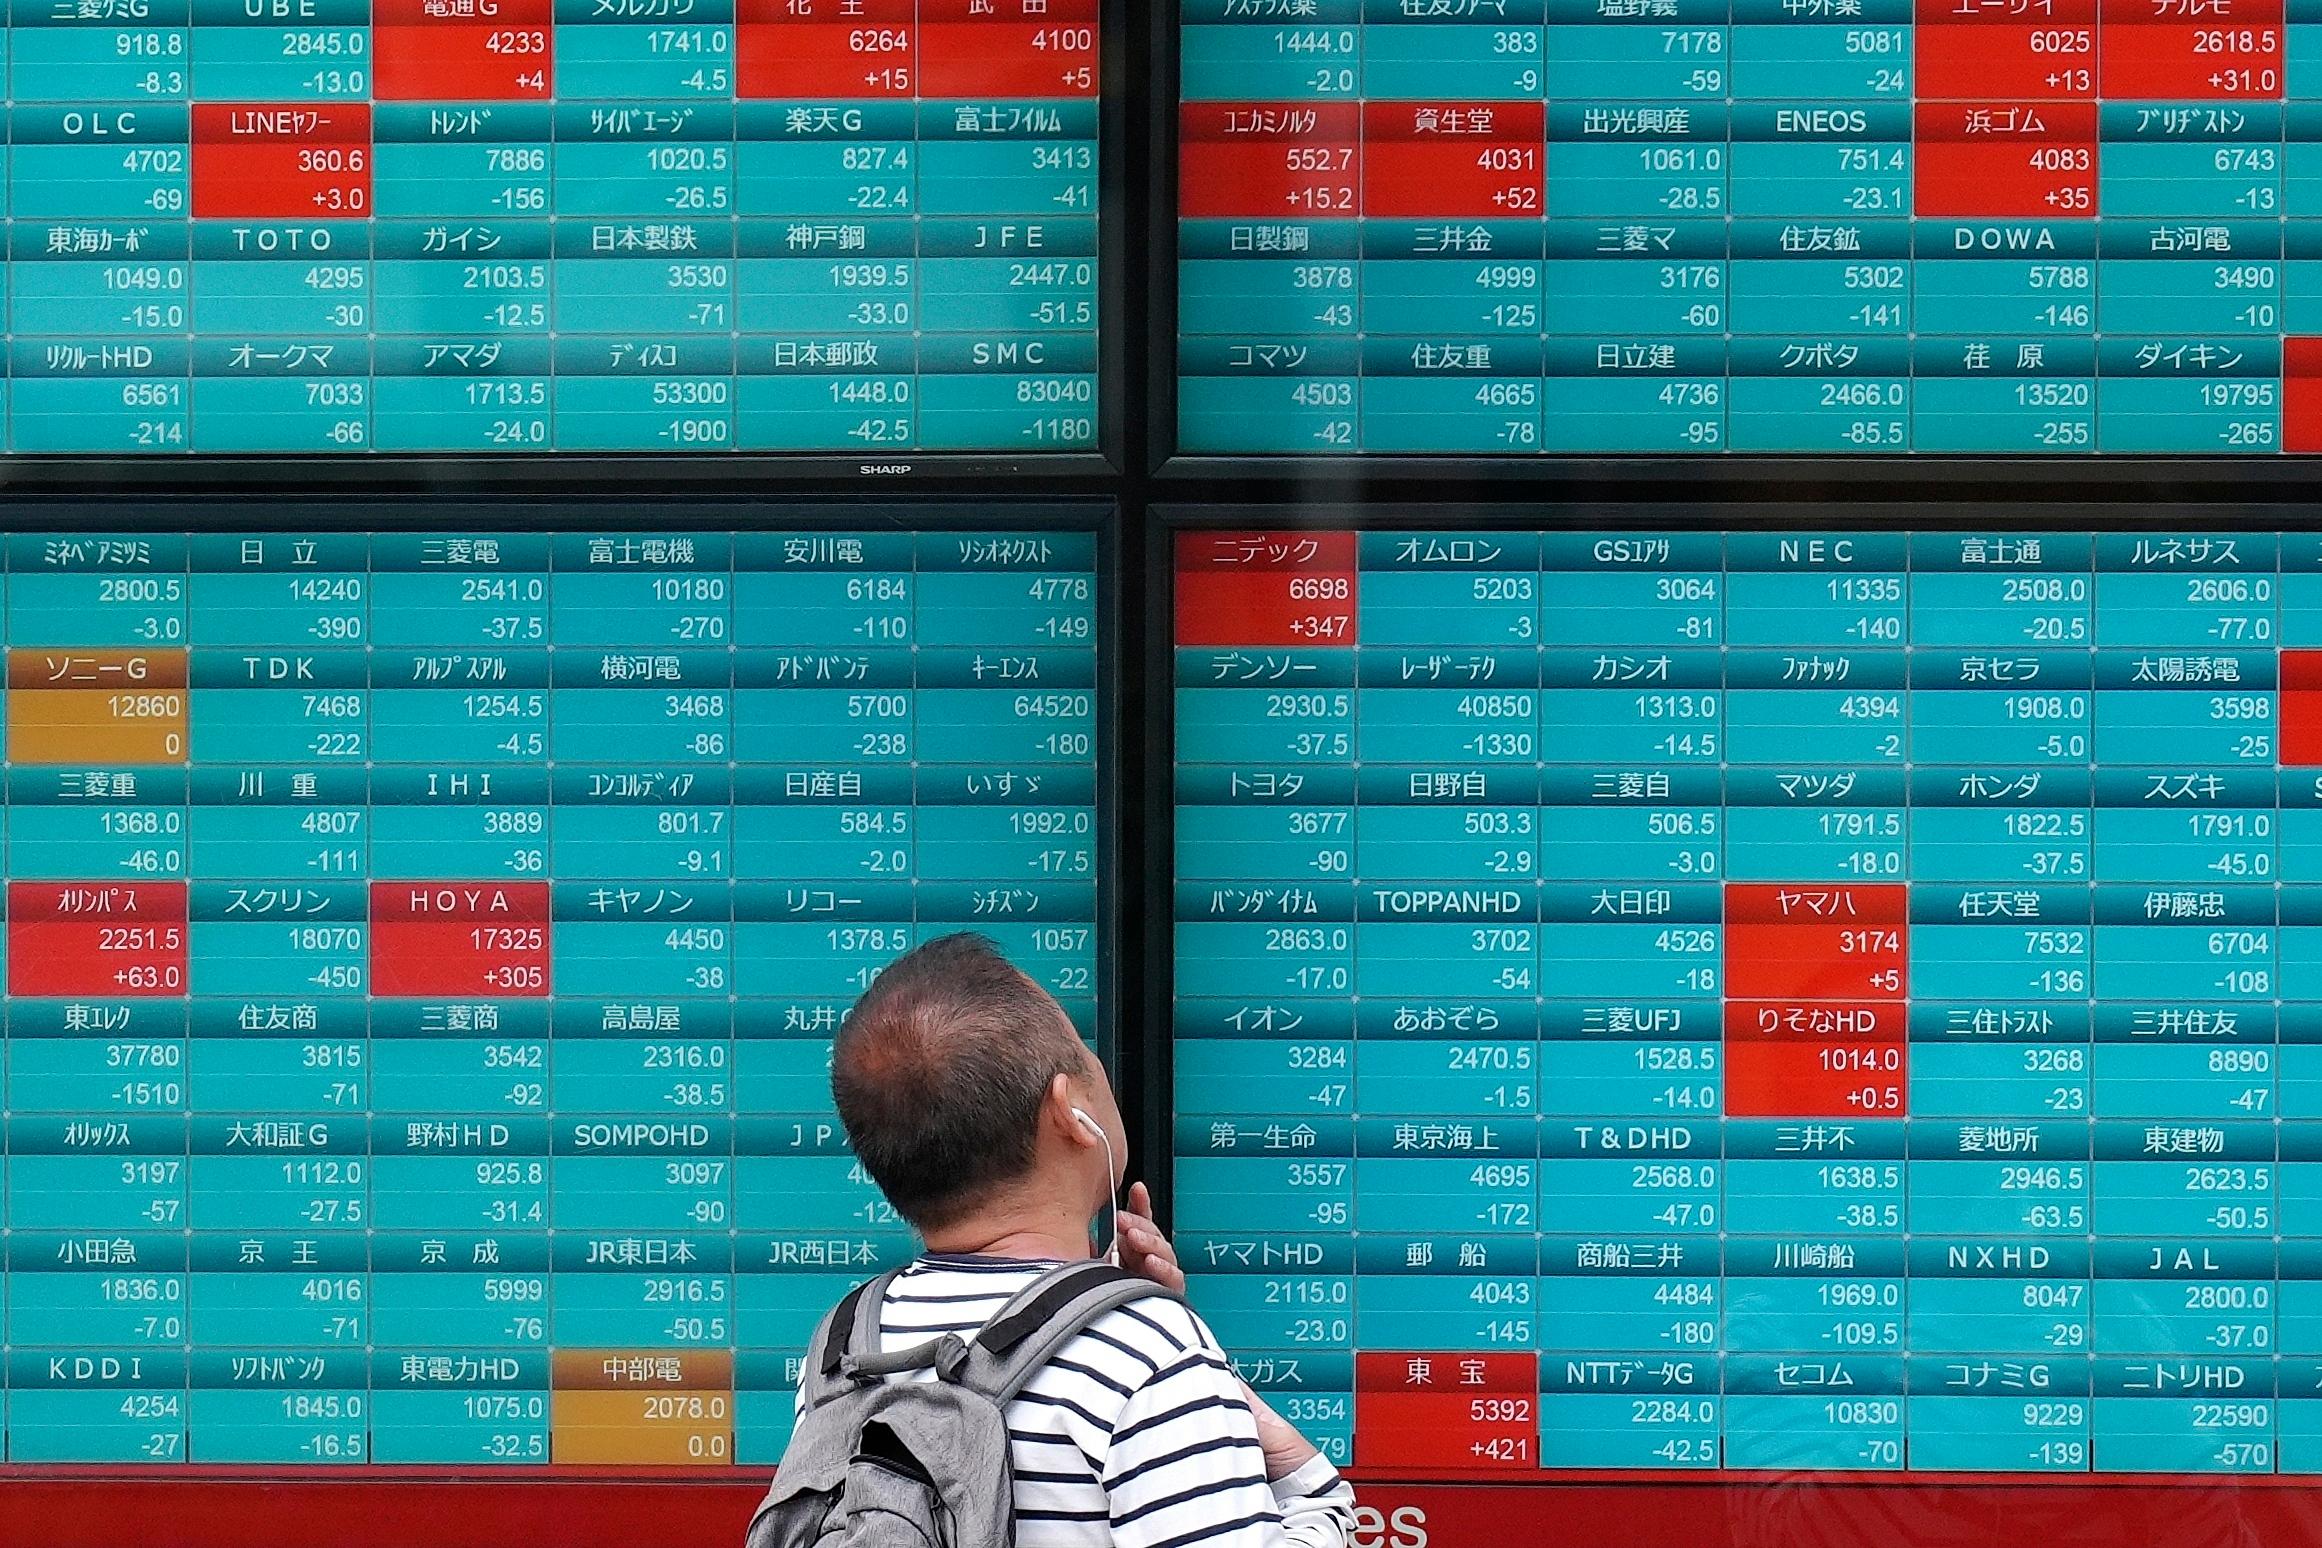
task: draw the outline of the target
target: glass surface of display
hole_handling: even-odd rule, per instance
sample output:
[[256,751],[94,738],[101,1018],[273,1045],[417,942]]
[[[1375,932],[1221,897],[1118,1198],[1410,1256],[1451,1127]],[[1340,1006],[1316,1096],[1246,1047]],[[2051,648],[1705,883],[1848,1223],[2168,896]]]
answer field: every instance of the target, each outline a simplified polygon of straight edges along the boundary
[[2300,0],[2225,0],[2214,7],[2080,0],[2017,6],[1874,0],[1493,0],[1492,4],[1174,0],[1176,164],[1175,448],[1187,457],[1832,455],[2265,456],[2322,451],[2322,13]]
[[17,454],[1087,452],[1098,444],[1098,0],[233,0],[20,4],[0,31],[7,83],[4,443]]
[[2229,1474],[2322,1473],[2322,535],[2247,524],[2091,531],[2066,517],[1986,509],[1950,530],[1832,505],[1790,529],[1718,530],[1701,510],[1521,527],[1268,525],[1269,511],[1184,513],[1174,540],[1174,1204],[1194,1296],[1260,1389],[1340,1458],[1394,1479],[1615,1469]]
[[648,526],[510,506],[429,515],[445,524],[317,533],[270,528],[15,530],[0,540],[5,893],[5,1461],[32,1466],[771,1466],[789,1433],[799,1353],[818,1317],[853,1283],[912,1254],[912,1239],[847,1152],[825,1073],[837,1020],[879,965],[921,939],[980,929],[1061,1000],[1093,1043],[1111,1013],[1099,968],[1099,513],[1020,504],[969,508],[674,507]]

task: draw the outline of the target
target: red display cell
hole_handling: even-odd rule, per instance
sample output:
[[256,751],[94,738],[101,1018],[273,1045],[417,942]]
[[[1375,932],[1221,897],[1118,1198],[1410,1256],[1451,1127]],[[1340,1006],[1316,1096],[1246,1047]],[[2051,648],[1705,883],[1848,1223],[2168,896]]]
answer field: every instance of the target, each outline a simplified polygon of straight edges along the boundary
[[849,28],[907,28],[916,24],[925,9],[912,0],[742,0],[734,8],[734,19],[743,26],[762,28],[784,28],[795,35],[829,29],[842,37]]
[[1915,35],[1914,78],[1921,102],[2038,101],[2095,97],[2097,72],[2096,30],[2092,19],[2031,24],[1977,22],[1964,25],[1921,25]]
[[1536,1394],[1538,1387],[1538,1358],[1532,1353],[1453,1351],[1361,1351],[1356,1354],[1355,1384],[1358,1393],[1453,1393],[1479,1390],[1499,1393]]
[[96,920],[185,922],[187,918],[187,883],[109,881],[75,881],[11,882],[7,890],[8,923],[80,923]]
[[370,888],[373,993],[384,996],[458,995],[491,998],[545,997],[550,991],[549,888],[546,883],[448,882],[374,882]]
[[2284,0],[2102,0],[2100,94],[2108,99],[2183,102],[2210,100],[2279,100],[2284,92]]
[[162,997],[188,994],[189,954],[186,884],[179,882],[44,882],[8,884],[8,994],[59,997]]
[[2099,0],[1913,0],[1914,26],[1922,30],[1931,27],[1983,27],[2093,25],[2098,19]]
[[469,26],[485,28],[552,25],[554,14],[553,0],[372,0],[372,25],[429,29]]
[[1363,1352],[1356,1354],[1356,1463],[1365,1467],[1462,1468],[1536,1467],[1538,1365],[1535,1355],[1473,1352]]
[[1350,533],[1280,531],[1185,533],[1178,538],[1175,618],[1177,643],[1182,646],[1351,646],[1356,644],[1356,538]]
[[[1902,889],[1879,887],[1817,894],[1801,889],[1727,899],[1727,993],[1736,998],[1845,999],[1901,995],[1906,976],[1908,928],[1888,893]],[[1766,915],[1790,904],[1790,912]]]
[[2103,38],[2100,91],[2107,100],[2173,102],[2232,100],[2279,101],[2285,93],[2281,26],[2223,27],[2107,26]]
[[862,98],[912,97],[918,54],[916,18],[911,0],[863,0],[862,13],[842,12],[834,0],[800,0],[812,13],[802,16],[785,13],[790,0],[756,0],[745,6],[737,29],[735,69],[739,97],[811,99],[833,94],[833,82],[847,83],[843,96]]
[[[2283,766],[2322,766],[2322,650],[2283,650],[2280,654],[2280,675],[2278,756]],[[2322,413],[2322,382],[2308,378],[2307,385],[2314,393],[2313,408]],[[2322,450],[2322,445],[2304,448],[2288,442],[2286,450]]]
[[268,219],[367,218],[371,215],[372,141],[369,103],[289,104],[195,104],[192,108],[192,201],[194,217]]
[[372,883],[369,905],[374,923],[437,922],[448,920],[486,920],[545,924],[550,918],[550,896],[548,883],[510,883],[494,881],[408,881]]
[[2322,337],[2295,337],[2283,339],[2283,450],[2293,453],[2322,452]]
[[[2278,742],[2280,763],[2287,767],[2322,767],[2322,690],[2290,690],[2280,695],[2280,732]],[[2321,446],[2306,449],[2322,450]],[[2293,446],[2287,450],[2301,450]]]
[[2225,58],[2238,40],[2230,35],[2238,30],[2280,30],[2286,20],[2285,0],[2099,0],[2104,50],[2108,56],[2114,46],[2114,30],[2131,31],[2144,28],[2185,29],[2212,34],[2204,51]]
[[855,23],[846,26],[801,28],[753,25],[741,28],[737,41],[737,78],[741,97],[763,97],[836,95],[870,99],[912,97],[919,89],[919,28],[905,22]]
[[1355,104],[1186,103],[1181,109],[1180,214],[1189,217],[1291,217],[1358,214],[1360,181],[1359,110]]
[[1083,22],[996,23],[991,21],[936,22],[921,19],[918,69],[922,96],[996,99],[1094,96],[1098,88],[1097,24],[1092,20]]
[[2322,649],[2284,649],[2279,654],[2279,682],[2284,692],[2322,691]]
[[913,25],[926,9],[915,0],[738,0],[737,21],[742,24],[775,26],[806,31],[823,27],[843,30],[847,27]]
[[552,33],[547,7],[541,7],[538,20],[373,22],[372,91],[376,101],[431,101],[448,103],[533,100],[548,97],[553,90]]
[[1884,1000],[1865,997],[1853,1000],[1731,999],[1722,1008],[1722,1026],[1727,1043],[1878,1044],[1902,1045],[1907,1039],[1907,1005],[1901,997]]
[[1805,924],[1817,922],[1840,926],[1891,925],[1900,928],[1909,922],[1908,886],[1900,883],[1800,882],[1758,883],[1727,883],[1721,900],[1727,924]]
[[1537,218],[1545,211],[1545,106],[1541,103],[1388,103],[1367,103],[1363,115],[1361,206],[1365,215],[1424,218]]
[[1903,993],[1907,970],[1907,929],[1890,925],[1732,925],[1726,933],[1727,992],[1736,998],[1828,1000],[1881,997]]
[[1529,1471],[1536,1468],[1537,1419],[1481,1422],[1469,1417],[1480,1408],[1533,1412],[1538,1404],[1535,1397],[1374,1396],[1357,1398],[1354,1461],[1357,1467],[1435,1471],[1451,1469],[1504,1469]]
[[2036,103],[1920,103],[1915,111],[1914,209],[1921,216],[1983,218],[2084,217],[2096,214],[2098,149],[2097,106],[2093,101]]
[[1094,25],[1100,20],[1101,0],[917,0],[916,11],[921,20],[932,23],[974,23],[985,26],[1019,24],[1053,25],[1074,23]]
[[1728,1044],[1725,1075],[1725,1112],[1734,1118],[1833,1119],[1893,1118],[1907,1116],[1907,1044],[1815,1044],[1786,1042]]

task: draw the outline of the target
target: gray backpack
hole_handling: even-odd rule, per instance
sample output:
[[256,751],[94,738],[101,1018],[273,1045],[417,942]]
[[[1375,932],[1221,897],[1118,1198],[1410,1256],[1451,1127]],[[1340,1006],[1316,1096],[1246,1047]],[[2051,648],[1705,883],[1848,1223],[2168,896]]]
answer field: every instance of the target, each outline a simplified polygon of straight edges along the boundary
[[[950,1333],[906,1350],[882,1353],[879,1326],[891,1272],[854,1289],[823,1321],[809,1347],[803,1382],[805,1406],[768,1494],[751,1521],[746,1548],[1012,1548],[1015,1538],[1012,1467],[1004,1407],[1056,1352],[1104,1313],[1136,1299],[1169,1294],[1147,1280],[1097,1260],[1065,1265],[1037,1279],[989,1321],[971,1343]],[[933,1368],[937,1381],[891,1383],[886,1376]]]

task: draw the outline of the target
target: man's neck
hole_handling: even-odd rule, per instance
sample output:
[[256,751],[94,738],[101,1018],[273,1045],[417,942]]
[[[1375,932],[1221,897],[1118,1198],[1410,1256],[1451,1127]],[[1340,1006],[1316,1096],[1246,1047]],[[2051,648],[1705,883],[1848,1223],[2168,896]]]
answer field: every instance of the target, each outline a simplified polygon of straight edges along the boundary
[[1025,1230],[973,1245],[955,1245],[947,1241],[928,1241],[928,1252],[954,1256],[969,1256],[1030,1261],[1070,1261],[1088,1258],[1089,1253],[1085,1244],[1075,1246],[1049,1233]]
[[923,1240],[930,1253],[1036,1260],[1080,1261],[1091,1256],[1085,1223],[1075,1223],[1067,1212],[1022,1209],[1006,1210],[997,1209],[968,1217],[944,1229],[924,1233]]

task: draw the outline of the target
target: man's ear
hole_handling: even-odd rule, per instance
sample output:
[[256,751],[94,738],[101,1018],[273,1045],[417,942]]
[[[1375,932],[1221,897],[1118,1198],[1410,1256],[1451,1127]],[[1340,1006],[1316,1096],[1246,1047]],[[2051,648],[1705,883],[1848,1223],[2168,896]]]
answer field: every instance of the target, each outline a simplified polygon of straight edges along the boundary
[[1042,1120],[1070,1143],[1081,1146],[1095,1145],[1097,1140],[1075,1115],[1075,1108],[1081,1104],[1074,1090],[1070,1076],[1059,1073],[1053,1076],[1042,1104]]

